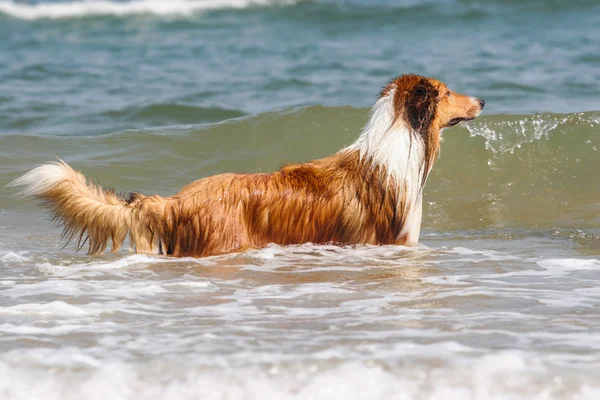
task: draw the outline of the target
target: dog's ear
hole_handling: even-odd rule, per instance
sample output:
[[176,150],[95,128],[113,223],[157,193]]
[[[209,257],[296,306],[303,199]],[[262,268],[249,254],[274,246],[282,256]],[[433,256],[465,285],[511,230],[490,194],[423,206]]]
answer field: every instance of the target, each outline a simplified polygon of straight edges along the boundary
[[413,130],[422,133],[427,132],[435,116],[437,103],[437,99],[439,94],[436,88],[426,79],[421,79],[411,90],[408,94],[405,106],[407,120],[408,120]]

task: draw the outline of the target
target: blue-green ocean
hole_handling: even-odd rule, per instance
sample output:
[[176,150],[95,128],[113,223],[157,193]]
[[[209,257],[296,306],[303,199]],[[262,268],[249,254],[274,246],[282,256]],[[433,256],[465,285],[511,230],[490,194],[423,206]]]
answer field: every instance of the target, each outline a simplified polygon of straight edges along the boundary
[[[599,399],[600,391],[600,2],[589,0],[335,0],[309,1],[229,0],[33,1],[0,0],[0,399]],[[118,253],[91,257],[62,244],[58,230],[35,201],[20,199],[5,185],[34,166],[60,157],[95,181],[118,191],[170,195],[188,182],[220,172],[270,172],[282,164],[326,156],[351,143],[358,136],[379,90],[391,79],[406,72],[435,77],[456,91],[486,99],[486,110],[476,121],[445,130],[441,154],[425,189],[422,247],[274,246],[245,253],[201,259],[174,259]]]

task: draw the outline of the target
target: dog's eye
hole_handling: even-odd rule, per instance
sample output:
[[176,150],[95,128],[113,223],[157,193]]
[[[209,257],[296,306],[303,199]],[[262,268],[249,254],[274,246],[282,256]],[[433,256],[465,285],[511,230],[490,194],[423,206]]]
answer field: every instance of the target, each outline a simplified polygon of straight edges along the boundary
[[446,94],[446,96],[450,96],[451,95],[451,91],[449,89]]

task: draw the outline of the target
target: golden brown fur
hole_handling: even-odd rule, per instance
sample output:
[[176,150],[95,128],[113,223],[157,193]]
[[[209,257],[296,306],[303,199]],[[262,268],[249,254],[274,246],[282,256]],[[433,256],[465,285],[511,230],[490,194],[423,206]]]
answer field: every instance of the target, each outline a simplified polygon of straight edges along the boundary
[[[329,157],[301,164],[288,165],[276,172],[263,174],[224,174],[205,178],[189,184],[172,197],[146,196],[135,193],[125,199],[92,184],[63,162],[42,165],[12,183],[25,187],[22,193],[42,198],[57,221],[64,226],[63,235],[69,240],[75,238],[80,246],[87,236],[90,254],[101,254],[111,241],[114,252],[121,247],[129,232],[135,252],[199,257],[263,247],[270,243],[286,244],[314,243],[361,244],[412,244],[418,240],[422,187],[439,152],[440,130],[461,120],[473,119],[481,110],[483,102],[466,96],[450,93],[444,83],[414,75],[405,75],[394,80],[384,88],[378,101],[382,111],[371,118],[390,118],[389,128],[381,130],[377,127],[387,121],[373,120],[363,133],[365,144],[375,135],[384,143],[396,143],[391,135],[408,135],[410,139],[408,147],[398,143],[398,159],[419,157],[417,166],[409,171],[380,162],[381,154],[365,145],[361,149],[351,146]],[[416,184],[417,190],[410,190]]]
[[396,215],[397,198],[394,191],[384,187],[380,170],[361,167],[357,152],[352,152],[299,165],[289,165],[271,174],[225,174],[203,179],[190,184],[174,196],[164,199],[157,196],[140,198],[132,203],[134,225],[144,232],[153,231],[154,237],[146,242],[160,244],[165,254],[202,256],[242,249],[263,247],[271,242],[287,245],[307,242],[322,243],[370,243],[377,244],[394,242],[395,234],[402,225],[402,219]]

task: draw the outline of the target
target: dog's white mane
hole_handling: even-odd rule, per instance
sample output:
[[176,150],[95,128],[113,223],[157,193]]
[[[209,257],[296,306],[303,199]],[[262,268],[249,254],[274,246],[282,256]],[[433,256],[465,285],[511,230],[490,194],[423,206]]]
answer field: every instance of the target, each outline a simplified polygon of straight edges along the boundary
[[357,140],[342,151],[359,151],[361,160],[369,161],[374,167],[383,167],[388,172],[387,180],[391,179],[395,182],[399,192],[399,199],[405,198],[406,207],[404,212],[409,214],[405,225],[399,235],[409,234],[418,240],[421,218],[423,174],[427,173],[423,168],[423,160],[425,156],[425,146],[423,138],[411,129],[404,116],[397,115],[394,105],[395,87],[379,98],[371,110],[368,121]]
[[394,106],[394,96],[397,89],[391,89],[387,94],[379,98],[371,110],[369,119],[357,140],[344,150],[349,151],[359,151],[361,160],[371,161],[372,165],[385,168],[389,178],[393,179],[401,190],[406,185],[406,194],[409,198],[420,192],[423,177],[422,162],[425,155],[425,146],[422,137],[414,132],[408,125],[403,116],[397,116]]

